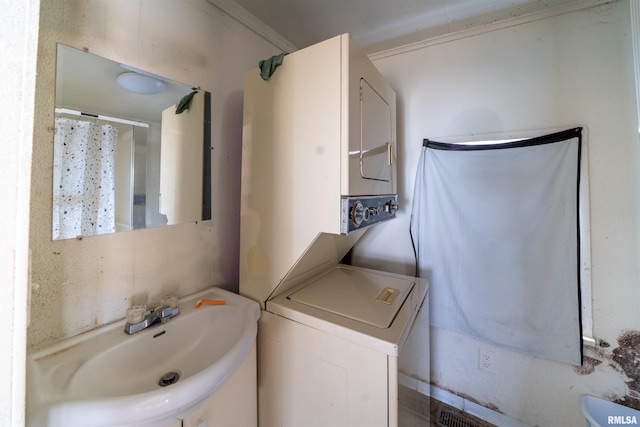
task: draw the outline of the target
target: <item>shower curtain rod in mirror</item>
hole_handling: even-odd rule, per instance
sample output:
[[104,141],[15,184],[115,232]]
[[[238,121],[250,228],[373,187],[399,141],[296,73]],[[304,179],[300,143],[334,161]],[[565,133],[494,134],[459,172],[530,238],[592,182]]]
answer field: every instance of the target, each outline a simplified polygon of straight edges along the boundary
[[149,124],[141,122],[124,119],[102,115],[83,112],[82,111],[74,110],[63,108],[55,108],[55,112],[58,113],[68,114],[72,115],[92,118],[130,125],[148,128]]

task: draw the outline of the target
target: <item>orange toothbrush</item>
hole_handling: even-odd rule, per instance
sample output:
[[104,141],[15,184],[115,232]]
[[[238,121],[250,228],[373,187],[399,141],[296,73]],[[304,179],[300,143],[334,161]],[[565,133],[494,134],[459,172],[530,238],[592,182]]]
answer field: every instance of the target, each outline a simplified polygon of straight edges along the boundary
[[225,305],[227,301],[221,300],[205,299],[201,299],[195,304],[195,308],[201,308],[199,307],[203,304],[220,305]]

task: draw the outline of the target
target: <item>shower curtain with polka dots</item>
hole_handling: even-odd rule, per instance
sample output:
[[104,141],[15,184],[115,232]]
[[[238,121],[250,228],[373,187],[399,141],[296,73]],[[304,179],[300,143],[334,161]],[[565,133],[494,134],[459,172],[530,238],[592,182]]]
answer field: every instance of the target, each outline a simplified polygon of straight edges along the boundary
[[56,118],[55,124],[53,182],[53,239],[63,239],[107,233],[115,231],[115,207],[114,172],[115,154],[118,131],[117,127],[107,124],[101,124],[66,118]]

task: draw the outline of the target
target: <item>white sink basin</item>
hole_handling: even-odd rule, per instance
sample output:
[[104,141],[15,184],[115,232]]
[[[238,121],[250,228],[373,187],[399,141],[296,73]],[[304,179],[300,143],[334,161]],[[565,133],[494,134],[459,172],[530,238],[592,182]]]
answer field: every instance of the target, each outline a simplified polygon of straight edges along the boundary
[[[160,426],[170,424],[194,409],[221,386],[239,367],[254,345],[257,332],[257,321],[260,315],[259,305],[253,301],[222,289],[213,288],[178,301],[182,313],[163,324],[157,324],[132,335],[124,333],[124,320],[61,342],[27,357],[27,418],[29,426]],[[227,305],[203,305],[197,310],[194,304],[200,299],[223,299]],[[158,384],[165,374],[176,372],[179,376],[177,382],[163,387]],[[171,383],[175,378],[170,374],[165,377],[165,382]]]

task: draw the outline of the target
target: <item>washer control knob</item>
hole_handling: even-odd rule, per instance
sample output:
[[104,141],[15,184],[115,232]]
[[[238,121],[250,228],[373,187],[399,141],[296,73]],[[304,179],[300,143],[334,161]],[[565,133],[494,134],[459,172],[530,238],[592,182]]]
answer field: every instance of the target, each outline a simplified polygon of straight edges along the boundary
[[392,215],[396,213],[398,210],[398,205],[397,201],[392,199],[385,205],[385,211]]
[[369,208],[365,207],[360,201],[357,201],[354,206],[352,210],[352,220],[356,226],[360,226],[361,224],[369,219]]

